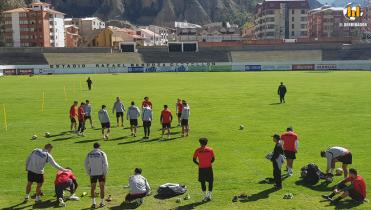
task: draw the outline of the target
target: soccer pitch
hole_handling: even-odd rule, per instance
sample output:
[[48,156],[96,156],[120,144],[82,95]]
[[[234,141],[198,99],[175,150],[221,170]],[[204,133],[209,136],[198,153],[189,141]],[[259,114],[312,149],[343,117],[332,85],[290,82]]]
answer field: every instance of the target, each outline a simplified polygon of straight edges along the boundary
[[[106,187],[107,195],[112,194],[113,202],[107,202],[105,209],[125,209],[121,204],[127,191],[122,186],[126,184],[135,167],[141,167],[152,188],[153,194],[137,209],[286,209],[371,209],[370,203],[357,205],[345,200],[338,206],[330,206],[328,202],[323,202],[321,195],[327,194],[341,177],[336,177],[333,183],[327,186],[320,183],[311,187],[302,186],[299,181],[301,167],[312,162],[318,164],[324,171],[326,160],[320,157],[320,151],[332,146],[344,146],[353,152],[353,166],[365,179],[371,192],[371,140],[370,106],[371,72],[246,72],[242,73],[154,73],[144,74],[90,75],[93,81],[93,90],[88,92],[86,84],[87,75],[35,76],[6,77],[0,78],[0,121],[1,170],[0,183],[0,208],[11,209],[43,209],[54,208],[54,181],[56,170],[48,164],[45,169],[44,195],[42,204],[34,205],[34,199],[22,205],[27,177],[24,161],[34,148],[41,148],[47,143],[52,143],[54,147],[52,154],[59,165],[71,167],[77,176],[79,187],[76,194],[80,196],[84,191],[90,194],[89,179],[84,170],[84,161],[94,142],[101,141],[102,149],[107,153],[109,164]],[[149,96],[154,106],[154,118],[151,131],[151,138],[145,142],[140,141],[144,131],[140,127],[138,138],[131,137],[128,129],[112,128],[110,140],[104,143],[101,139],[100,130],[93,130],[87,125],[86,137],[79,137],[74,134],[66,133],[69,129],[68,111],[73,101],[91,100],[93,107],[93,123],[99,128],[97,113],[102,104],[107,105],[112,125],[116,126],[115,117],[111,112],[114,101],[118,95],[122,98],[127,108],[132,100],[139,106],[145,96]],[[300,147],[294,167],[294,175],[284,180],[282,190],[273,192],[271,184],[259,184],[260,180],[272,176],[272,163],[265,159],[265,155],[273,150],[274,145],[270,136],[274,133],[282,133],[288,126],[292,126],[299,135]],[[199,137],[208,137],[209,145],[215,150],[216,160],[213,166],[215,179],[214,185],[213,200],[206,204],[199,203],[202,199],[200,185],[197,180],[198,168],[192,161],[193,152],[199,145],[198,141]],[[159,115],[164,104],[168,104],[175,117],[175,105],[177,97],[186,99],[191,107],[190,125],[191,129],[189,138],[180,138],[180,128],[172,128],[174,140],[160,141],[161,136]],[[177,203],[175,198],[161,200],[154,198],[158,186],[167,182],[180,183],[187,185],[191,199]],[[66,201],[67,209],[90,209],[91,198],[87,196],[78,201]],[[277,87],[282,80],[287,86],[286,104],[278,104]],[[245,193],[252,197],[248,202],[232,202],[232,196]],[[293,193],[295,197],[291,200],[283,200],[284,193]],[[7,120],[7,132],[5,126],[3,105],[4,103]],[[46,131],[52,133],[50,138],[42,137]],[[40,136],[36,141],[30,140],[33,134]],[[245,130],[238,130],[241,124],[245,126]],[[34,183],[31,195],[36,190]],[[128,127],[128,121],[123,122]]]

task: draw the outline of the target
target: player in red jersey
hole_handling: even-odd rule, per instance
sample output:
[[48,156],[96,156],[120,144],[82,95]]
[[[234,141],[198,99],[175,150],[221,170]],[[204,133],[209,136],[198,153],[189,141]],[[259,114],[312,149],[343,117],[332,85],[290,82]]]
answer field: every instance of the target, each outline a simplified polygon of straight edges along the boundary
[[181,126],[181,120],[180,120],[183,108],[182,100],[179,98],[177,99],[176,108],[176,112],[178,120],[178,126]]
[[77,130],[77,126],[78,110],[78,106],[77,108],[78,102],[76,101],[74,101],[73,105],[70,107],[69,116],[71,124],[70,129],[72,131],[76,132]]
[[85,109],[85,104],[83,101],[78,109],[78,119],[79,123],[78,128],[78,135],[84,136],[85,124],[85,114],[86,116]]
[[[350,169],[349,172],[349,177],[346,178],[337,185],[335,189],[329,196],[323,195],[324,198],[328,200],[332,203],[335,204],[339,202],[340,200],[349,196],[350,197],[354,200],[358,202],[362,202],[365,200],[366,196],[366,185],[364,180],[363,177],[359,176],[357,170],[355,169]],[[334,200],[333,198],[336,194],[340,193],[343,192],[343,194]],[[349,183],[350,181],[350,185],[346,185],[346,183]]]
[[[208,138],[200,138],[199,141],[201,147],[197,148],[194,153],[193,157],[193,161],[199,168],[199,177],[198,179],[200,183],[201,181],[201,186],[203,193],[204,198],[203,200],[204,202],[211,201],[212,196],[213,184],[214,176],[213,178],[213,173],[212,164],[215,160],[215,156],[212,148],[206,146],[208,142]],[[208,193],[206,193],[206,183],[207,181],[209,185],[208,188]]]
[[149,97],[145,96],[147,97],[144,97],[144,101],[142,103],[142,109],[145,107],[150,107],[152,110],[152,103],[153,102],[149,101]]
[[168,139],[170,139],[170,135],[171,123],[173,119],[173,117],[171,111],[169,110],[167,105],[164,105],[164,108],[162,112],[161,111],[160,122],[162,125],[162,138],[164,138],[164,135],[166,129],[167,131]]
[[286,132],[281,135],[281,139],[283,142],[283,147],[285,156],[287,159],[287,167],[288,175],[291,176],[293,175],[293,163],[296,158],[296,154],[298,149],[299,140],[298,139],[298,135],[294,132],[292,127],[288,127],[286,131]]
[[58,171],[55,180],[55,191],[57,199],[58,203],[59,201],[59,206],[64,207],[65,205],[63,198],[63,193],[64,189],[69,191],[71,195],[70,194],[69,200],[79,200],[79,197],[76,196],[75,193],[78,186],[77,180],[71,169],[67,167],[66,169],[69,169],[69,171]]

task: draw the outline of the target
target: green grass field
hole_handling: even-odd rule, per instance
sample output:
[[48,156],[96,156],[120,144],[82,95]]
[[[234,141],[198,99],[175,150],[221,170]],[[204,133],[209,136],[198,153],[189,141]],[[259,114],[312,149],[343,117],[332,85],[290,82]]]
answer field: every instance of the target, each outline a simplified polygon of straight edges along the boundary
[[[107,204],[107,209],[125,209],[121,204],[128,189],[122,189],[135,167],[143,167],[143,175],[148,178],[154,193],[160,184],[168,182],[184,183],[188,186],[191,200],[176,203],[176,198],[161,201],[150,195],[139,209],[226,209],[345,209],[371,209],[371,204],[354,205],[347,200],[336,207],[322,201],[321,194],[328,194],[335,182],[328,186],[319,184],[310,188],[298,184],[300,167],[315,161],[324,170],[326,161],[319,156],[320,150],[337,145],[349,148],[353,153],[353,165],[371,187],[371,140],[370,106],[371,72],[262,72],[258,73],[163,73],[143,74],[91,75],[94,82],[92,91],[88,92],[85,83],[87,75],[42,76],[26,77],[0,77],[0,145],[1,149],[0,208],[11,209],[43,209],[54,208],[54,179],[56,170],[49,165],[46,166],[43,203],[34,206],[34,200],[22,205],[26,181],[25,159],[34,148],[50,143],[54,145],[52,153],[57,162],[63,166],[71,166],[78,178],[79,186],[78,195],[85,191],[89,193],[89,179],[84,170],[84,160],[86,155],[92,148],[94,142],[101,141],[102,149],[107,153],[110,166],[107,181],[107,192],[113,196],[113,201]],[[106,104],[110,110],[116,96],[122,96],[126,106],[133,100],[139,104],[145,96],[149,96],[154,104],[154,119],[151,139],[147,142],[140,141],[143,132],[141,127],[139,138],[130,137],[130,131],[117,128],[113,128],[110,142],[102,142],[99,130],[88,129],[84,138],[64,132],[69,130],[68,110],[73,100],[91,99],[93,106],[93,119],[98,127],[97,112],[101,104]],[[270,136],[274,133],[284,131],[287,126],[293,126],[300,138],[300,150],[294,166],[294,176],[284,180],[282,191],[271,192],[271,185],[258,183],[261,179],[272,176],[272,165],[264,157],[274,146]],[[159,141],[160,133],[159,113],[163,104],[168,104],[173,111],[177,97],[188,99],[191,109],[191,132],[189,138],[177,138],[171,141]],[[197,181],[197,167],[192,162],[193,151],[199,146],[198,137],[209,137],[209,145],[214,149],[216,156],[214,167],[215,181],[213,201],[205,204],[197,203],[202,200],[200,187]],[[282,81],[288,85],[287,104],[278,105],[277,86]],[[80,202],[67,202],[67,209],[88,209],[92,203],[89,197],[83,197]],[[253,196],[250,202],[231,203],[233,195],[244,193]],[[282,200],[284,193],[294,193],[294,200]],[[3,105],[5,104],[8,128],[5,132]],[[173,128],[174,137],[180,137],[180,128]],[[44,113],[41,111],[43,91],[45,95]],[[52,133],[52,138],[41,137],[47,131]],[[35,141],[29,140],[34,133],[40,137]],[[245,125],[245,130],[239,130],[240,123]],[[66,85],[66,96],[63,90]],[[111,113],[111,121],[115,120]],[[338,181],[342,178],[338,177],[334,181]]]

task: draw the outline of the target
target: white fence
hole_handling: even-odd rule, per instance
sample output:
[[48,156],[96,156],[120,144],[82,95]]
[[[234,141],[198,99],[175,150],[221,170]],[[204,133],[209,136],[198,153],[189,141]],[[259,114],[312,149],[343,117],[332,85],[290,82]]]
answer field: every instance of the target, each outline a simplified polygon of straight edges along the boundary
[[230,72],[253,71],[300,71],[323,70],[371,70],[371,60],[351,60],[349,61],[324,61],[302,62],[258,62],[254,63],[250,62],[232,63],[229,62],[225,63],[163,63],[159,64],[155,63],[137,64],[71,64],[49,65],[0,65],[0,71],[2,70],[4,75],[18,75],[41,74],[87,74],[110,73],[136,73],[159,72]]

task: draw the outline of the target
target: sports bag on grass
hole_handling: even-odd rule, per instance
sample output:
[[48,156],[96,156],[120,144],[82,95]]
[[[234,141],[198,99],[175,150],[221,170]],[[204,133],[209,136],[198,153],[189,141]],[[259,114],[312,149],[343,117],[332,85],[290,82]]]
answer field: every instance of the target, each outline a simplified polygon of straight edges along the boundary
[[157,191],[159,197],[172,197],[183,194],[187,192],[187,187],[184,185],[171,183],[167,183],[160,186]]

